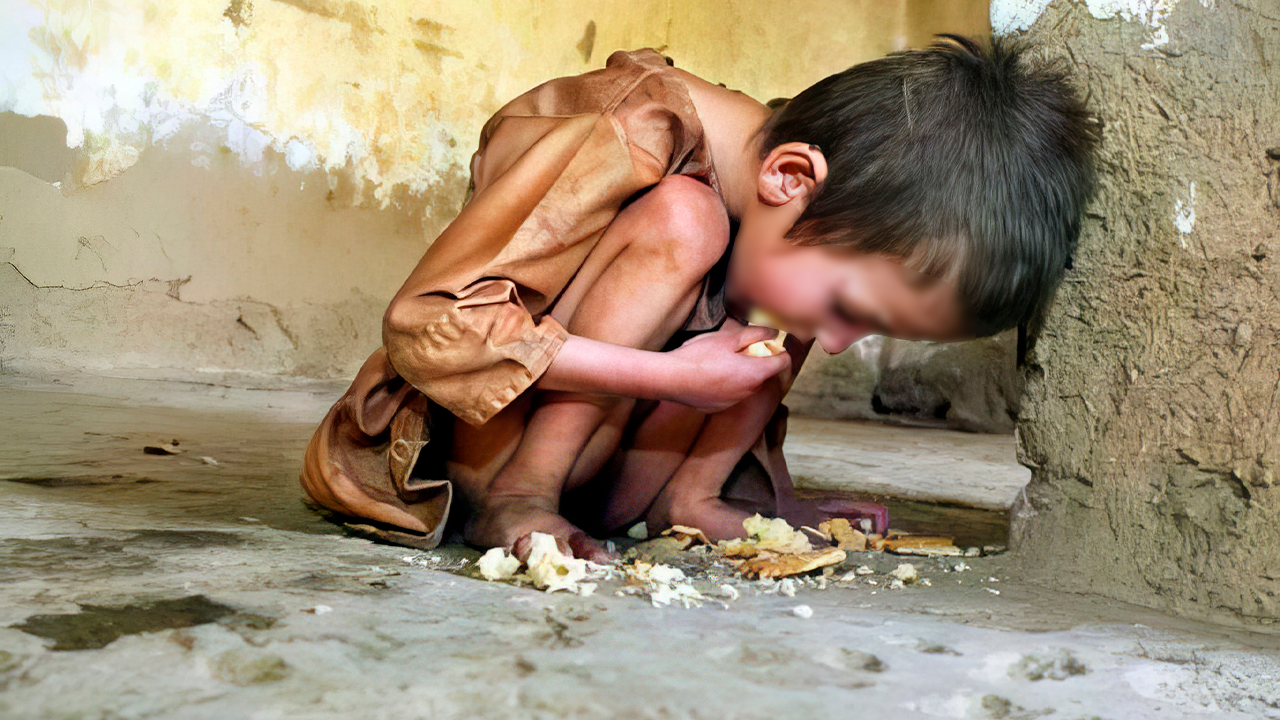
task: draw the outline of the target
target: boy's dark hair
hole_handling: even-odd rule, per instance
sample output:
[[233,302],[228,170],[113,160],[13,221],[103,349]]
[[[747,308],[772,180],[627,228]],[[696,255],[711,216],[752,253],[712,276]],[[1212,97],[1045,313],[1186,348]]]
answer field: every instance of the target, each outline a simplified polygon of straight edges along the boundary
[[922,272],[957,283],[976,337],[1037,321],[1048,306],[1075,251],[1083,210],[1097,189],[1094,156],[1101,137],[1099,121],[1091,117],[1060,63],[1031,62],[1024,42],[994,36],[987,48],[963,36],[942,33],[928,48],[896,52],[827,77],[776,109],[762,129],[763,155],[786,141],[818,145],[828,162],[828,175],[789,235],[799,244],[838,244],[896,259]]

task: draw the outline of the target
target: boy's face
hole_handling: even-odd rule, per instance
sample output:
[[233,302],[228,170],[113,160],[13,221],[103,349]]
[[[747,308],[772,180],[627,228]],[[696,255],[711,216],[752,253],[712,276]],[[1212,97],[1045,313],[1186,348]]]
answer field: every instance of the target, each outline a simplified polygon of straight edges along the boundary
[[[734,260],[729,279],[729,296],[746,306],[758,306],[777,316],[791,334],[803,341],[814,339],[828,353],[839,353],[862,338],[873,334],[913,340],[953,341],[967,338],[961,306],[954,284],[925,276],[892,260],[848,250],[838,246],[797,246],[779,236],[771,242],[748,243],[741,254],[735,241]],[[739,230],[739,241],[744,240],[745,223]]]
[[732,253],[726,291],[729,302],[744,312],[755,306],[770,312],[785,324],[785,329],[802,341],[814,339],[828,353],[839,353],[865,336],[877,334],[906,339],[949,341],[968,338],[962,305],[955,284],[926,276],[890,259],[853,251],[837,245],[800,246],[785,237],[803,212],[815,188],[826,177],[826,164],[819,148],[789,142],[771,151],[759,169],[755,198],[741,215]]

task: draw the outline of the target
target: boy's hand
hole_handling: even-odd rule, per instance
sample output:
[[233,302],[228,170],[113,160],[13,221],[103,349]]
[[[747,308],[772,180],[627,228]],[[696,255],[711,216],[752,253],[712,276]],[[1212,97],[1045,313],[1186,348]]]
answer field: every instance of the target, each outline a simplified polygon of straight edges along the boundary
[[786,352],[770,357],[753,357],[739,352],[749,345],[775,337],[778,331],[771,328],[756,326],[743,326],[728,319],[723,327],[716,332],[697,335],[669,354],[677,362],[679,369],[676,374],[674,391],[667,399],[687,405],[705,413],[715,413],[732,406],[752,395],[766,381],[791,367],[793,358]]

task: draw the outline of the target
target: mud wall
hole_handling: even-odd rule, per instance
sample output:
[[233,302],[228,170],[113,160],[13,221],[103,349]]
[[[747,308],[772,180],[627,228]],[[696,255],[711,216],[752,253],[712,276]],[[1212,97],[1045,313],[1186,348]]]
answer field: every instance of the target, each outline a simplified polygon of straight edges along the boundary
[[498,0],[470,2],[410,2],[406,0],[0,0],[5,22],[0,24],[0,370],[78,368],[117,372],[191,371],[346,377],[379,341],[381,311],[427,245],[458,210],[480,125],[503,102],[544,79],[599,67],[612,49],[654,46],[691,71],[764,100],[792,94],[824,75],[946,30],[979,33],[989,28],[985,2],[933,0],[818,0],[798,7],[780,0],[659,2]]
[[1012,433],[1019,408],[1024,381],[1016,365],[1017,331],[1009,331],[993,337],[958,343],[915,342],[870,336],[839,355],[829,356],[815,347],[787,397],[786,405],[796,415],[833,419],[875,420],[884,422],[943,427],[973,432]]
[[1280,354],[1277,350],[1280,308],[1280,5],[1272,0],[1189,0],[1149,3],[1055,2],[1005,3],[993,13],[997,31],[1026,32],[1077,69],[1104,124],[1103,186],[1088,218],[1075,264],[1031,359],[1019,431],[1021,460],[1033,470],[1033,479],[1016,513],[1014,538],[1025,567],[1060,584],[1174,612],[1229,621],[1275,621],[1280,615]]

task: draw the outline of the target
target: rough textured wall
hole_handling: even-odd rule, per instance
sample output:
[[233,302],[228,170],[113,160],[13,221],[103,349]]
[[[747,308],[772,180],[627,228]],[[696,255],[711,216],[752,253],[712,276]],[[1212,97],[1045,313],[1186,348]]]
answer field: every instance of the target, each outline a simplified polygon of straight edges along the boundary
[[0,0],[0,279],[0,364],[10,369],[66,364],[104,369],[178,368],[314,375],[348,375],[379,340],[381,309],[462,200],[468,159],[483,121],[505,101],[544,79],[600,67],[613,49],[655,46],[693,72],[764,99],[792,94],[830,72],[949,30],[980,33],[989,26],[982,0],[815,0],[800,7],[777,0],[743,3],[720,0],[665,2],[493,0],[469,2],[383,0]]
[[880,337],[867,338],[840,355],[828,356],[816,347],[785,401],[796,415],[825,418],[875,420],[932,425],[975,432],[1012,433],[1024,384],[1016,364],[1016,331],[1009,331],[991,338],[948,344],[905,341]]
[[1021,456],[1034,475],[1015,520],[1016,545],[1028,570],[1050,572],[1056,582],[1154,607],[1221,620],[1280,619],[1280,354],[1277,350],[1280,308],[1280,4],[1273,0],[1186,0],[1159,4],[1158,30],[1149,16],[1100,20],[1094,7],[1056,0],[1032,23],[1029,34],[1078,70],[1104,123],[1103,187],[1086,223],[1080,254],[1032,356],[1019,430]]

